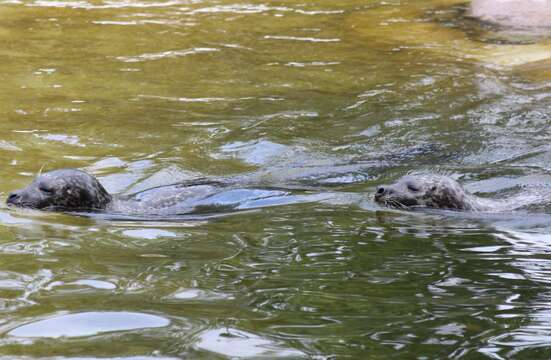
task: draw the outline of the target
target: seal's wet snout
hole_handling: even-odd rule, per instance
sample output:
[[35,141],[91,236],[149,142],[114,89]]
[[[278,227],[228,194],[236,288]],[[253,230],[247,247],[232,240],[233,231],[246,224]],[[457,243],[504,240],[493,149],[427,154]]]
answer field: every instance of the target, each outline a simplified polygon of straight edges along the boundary
[[388,185],[378,186],[375,196],[375,200],[378,201],[379,201],[385,197],[388,196],[392,195],[394,193],[394,189],[390,186]]
[[12,205],[18,205],[21,200],[21,196],[18,191],[16,191],[11,193],[10,193],[7,200],[7,204]]

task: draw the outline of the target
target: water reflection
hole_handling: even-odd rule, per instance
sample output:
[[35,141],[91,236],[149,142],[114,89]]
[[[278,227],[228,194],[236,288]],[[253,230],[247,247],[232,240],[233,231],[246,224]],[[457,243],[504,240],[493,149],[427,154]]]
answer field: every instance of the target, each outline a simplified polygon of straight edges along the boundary
[[[467,251],[472,251],[481,254],[481,258],[493,262],[497,259],[502,259],[508,262],[511,268],[500,272],[488,272],[487,276],[495,276],[515,283],[517,291],[512,293],[496,307],[498,319],[515,319],[524,318],[528,312],[527,322],[511,331],[506,328],[497,335],[492,336],[487,339],[487,344],[478,351],[497,359],[503,359],[513,356],[525,356],[535,349],[546,345],[551,332],[551,325],[548,308],[548,295],[546,290],[533,295],[525,290],[531,287],[537,287],[538,283],[548,284],[549,267],[548,254],[551,249],[548,245],[550,238],[538,225],[530,232],[515,230],[507,230],[494,234],[498,239],[506,241],[508,245],[478,247],[463,249]],[[503,225],[509,227],[507,223],[503,221]],[[548,219],[543,223],[548,224]]]
[[279,345],[275,342],[241,330],[230,328],[221,328],[206,331],[199,335],[198,341],[196,345],[199,349],[205,350],[225,356],[234,358],[305,358],[306,354],[293,349],[288,349]]
[[138,329],[164,327],[169,325],[169,320],[158,316],[140,313],[122,312],[88,312],[82,313],[56,316],[19,326],[8,332],[8,335],[19,337],[47,337],[52,338],[89,336],[104,332],[125,331]]
[[184,289],[186,290],[179,291],[171,295],[171,298],[179,300],[192,301],[211,301],[229,299],[235,299],[232,295],[228,294],[224,294],[219,292],[210,291],[206,291],[199,289]]

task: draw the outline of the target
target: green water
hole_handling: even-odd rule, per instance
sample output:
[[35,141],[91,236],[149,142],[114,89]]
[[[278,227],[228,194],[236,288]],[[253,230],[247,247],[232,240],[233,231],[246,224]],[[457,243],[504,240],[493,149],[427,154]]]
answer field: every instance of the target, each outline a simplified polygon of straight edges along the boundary
[[246,176],[268,185],[290,184],[333,195],[330,201],[293,203],[210,219],[175,222],[119,221],[0,208],[0,357],[8,359],[62,358],[179,359],[274,358],[354,359],[509,358],[549,359],[551,352],[551,219],[544,208],[499,216],[387,210],[372,202],[373,189],[412,170],[442,171],[456,177],[471,190],[498,198],[528,186],[549,183],[551,78],[548,34],[512,33],[465,18],[462,1],[248,1],[173,0],[157,1],[0,1],[0,179],[0,197],[29,183],[38,172],[67,167],[82,168],[96,175],[112,193],[126,193],[201,176]]

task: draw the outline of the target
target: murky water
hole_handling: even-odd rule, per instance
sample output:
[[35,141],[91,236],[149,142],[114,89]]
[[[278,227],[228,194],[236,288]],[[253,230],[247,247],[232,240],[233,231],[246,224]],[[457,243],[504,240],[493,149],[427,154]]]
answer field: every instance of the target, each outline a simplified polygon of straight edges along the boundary
[[496,215],[395,211],[378,207],[371,199],[376,185],[389,182],[414,169],[446,172],[482,195],[499,197],[550,184],[551,37],[544,31],[530,32],[496,28],[465,17],[465,6],[459,1],[317,1],[241,2],[200,0],[24,1],[0,1],[0,115],[0,196],[27,184],[38,172],[69,166],[94,172],[111,192],[124,194],[197,177],[239,176],[259,184],[324,195],[311,201],[299,195],[268,207],[212,217],[197,217],[179,221],[138,221],[0,209],[0,357],[13,358],[221,359],[228,358],[549,358],[551,331],[551,224],[550,206],[542,205],[519,213]]

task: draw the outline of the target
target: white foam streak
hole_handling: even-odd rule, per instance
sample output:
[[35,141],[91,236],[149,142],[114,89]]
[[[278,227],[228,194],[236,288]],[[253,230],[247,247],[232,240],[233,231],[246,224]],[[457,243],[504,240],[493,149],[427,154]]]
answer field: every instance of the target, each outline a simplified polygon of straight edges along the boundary
[[216,52],[221,51],[216,48],[191,48],[189,49],[177,50],[173,50],[161,52],[153,53],[145,53],[140,55],[134,56],[120,56],[115,59],[125,62],[138,62],[151,61],[169,58],[185,57],[186,56],[199,54],[203,53]]
[[319,43],[340,42],[341,40],[342,39],[334,38],[325,38],[303,37],[288,36],[280,35],[267,35],[263,37],[265,38],[263,39],[275,40],[286,40],[297,41],[310,42]]

